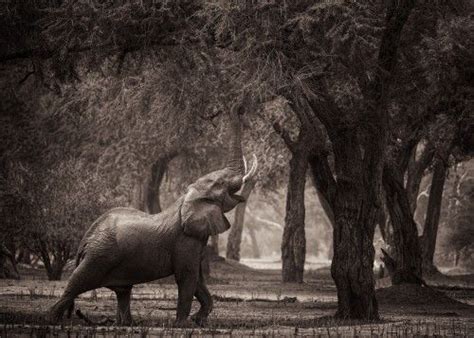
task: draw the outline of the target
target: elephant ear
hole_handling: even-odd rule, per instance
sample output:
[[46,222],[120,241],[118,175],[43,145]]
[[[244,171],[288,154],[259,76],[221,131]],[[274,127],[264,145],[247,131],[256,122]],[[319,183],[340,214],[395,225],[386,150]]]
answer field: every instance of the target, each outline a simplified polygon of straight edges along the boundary
[[230,228],[230,223],[224,215],[222,209],[216,204],[209,200],[192,198],[194,194],[192,190],[186,196],[181,208],[181,217],[183,229],[185,234],[196,238],[206,240],[208,236],[215,235],[222,233]]

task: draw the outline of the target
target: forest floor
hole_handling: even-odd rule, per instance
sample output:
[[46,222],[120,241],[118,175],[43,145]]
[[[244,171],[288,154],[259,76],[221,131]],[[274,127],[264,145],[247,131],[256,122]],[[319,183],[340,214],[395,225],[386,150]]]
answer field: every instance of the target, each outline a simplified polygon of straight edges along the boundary
[[[305,272],[305,284],[281,284],[280,271],[255,269],[236,263],[221,260],[211,263],[212,274],[208,284],[215,301],[213,310],[207,327],[172,328],[176,310],[177,290],[172,277],[153,283],[137,285],[133,288],[132,313],[137,326],[130,328],[116,327],[112,324],[100,326],[88,326],[80,318],[65,319],[60,327],[47,325],[46,314],[48,309],[58,298],[66,285],[65,281],[52,282],[45,280],[43,272],[38,270],[23,270],[23,280],[0,280],[0,336],[20,335],[25,336],[119,336],[183,336],[194,335],[213,336],[217,335],[276,336],[300,335],[305,336],[425,336],[474,336],[474,275],[452,276],[440,276],[426,281],[433,287],[414,289],[402,286],[389,286],[387,279],[377,281],[377,295],[381,320],[372,322],[337,320],[332,317],[337,307],[336,289],[327,267]],[[81,295],[76,301],[76,307],[92,319],[99,320],[107,317],[113,319],[116,307],[114,294],[106,288]],[[200,307],[195,300],[192,313]]]

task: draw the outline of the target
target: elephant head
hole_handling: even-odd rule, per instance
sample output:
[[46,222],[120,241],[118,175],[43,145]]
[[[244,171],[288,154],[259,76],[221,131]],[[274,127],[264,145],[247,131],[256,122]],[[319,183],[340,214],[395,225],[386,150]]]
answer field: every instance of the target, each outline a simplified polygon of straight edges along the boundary
[[223,232],[230,228],[230,224],[223,214],[231,210],[239,203],[246,201],[243,197],[236,194],[240,189],[243,184],[255,174],[257,167],[257,160],[255,154],[251,169],[247,171],[247,167],[245,159],[242,155],[240,128],[240,122],[237,113],[231,113],[230,134],[230,145],[228,151],[229,156],[224,168],[220,170],[214,171],[198,179],[196,182],[189,186],[181,207],[181,221],[185,234],[204,240],[209,236],[218,234]]

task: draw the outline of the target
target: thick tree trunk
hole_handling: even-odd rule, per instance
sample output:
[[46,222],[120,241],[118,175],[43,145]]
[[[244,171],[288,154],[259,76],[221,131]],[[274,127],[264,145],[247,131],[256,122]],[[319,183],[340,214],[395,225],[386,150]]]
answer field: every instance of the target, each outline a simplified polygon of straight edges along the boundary
[[304,230],[305,220],[304,191],[306,178],[307,163],[307,154],[302,143],[301,148],[295,149],[290,161],[289,172],[289,179],[286,204],[286,209],[285,224],[281,246],[282,258],[282,278],[283,282],[303,282],[303,277],[306,249],[305,228]]
[[401,173],[397,172],[396,168],[386,165],[383,172],[383,184],[385,192],[386,203],[390,216],[390,220],[393,231],[393,245],[391,248],[391,252],[397,265],[391,275],[392,283],[396,285],[404,283],[421,284],[421,278],[422,274],[421,267],[421,254],[417,229],[411,210],[407,192],[403,185],[403,179]]
[[443,191],[446,177],[447,167],[441,160],[438,160],[434,169],[430,191],[422,239],[423,272],[427,274],[432,274],[438,271],[434,264],[433,260],[435,251],[438,229],[441,208]]
[[352,182],[338,183],[339,187],[335,203],[336,225],[334,229],[334,255],[331,267],[331,274],[336,284],[338,296],[338,310],[335,317],[343,318],[378,319],[378,306],[375,298],[373,268],[374,255],[373,240],[377,211],[375,204],[366,194],[359,182]]
[[240,249],[242,237],[243,228],[244,224],[245,212],[247,204],[247,200],[249,197],[255,185],[255,180],[250,180],[245,183],[240,194],[241,196],[245,198],[246,202],[240,204],[235,208],[234,221],[230,230],[227,242],[226,254],[226,258],[231,259],[238,261],[240,260]]
[[336,316],[341,318],[378,319],[378,308],[374,288],[373,263],[374,259],[373,236],[375,225],[375,218],[376,210],[373,211],[367,198],[356,192],[358,187],[348,185],[344,193],[339,193],[336,202],[337,213],[336,226],[334,230],[334,255],[331,268],[331,274],[336,284],[338,295],[338,309]]
[[336,161],[335,165],[337,177],[336,185],[337,189],[333,201],[333,208],[335,216],[335,223],[333,239],[334,247],[334,255],[331,267],[331,274],[336,284],[338,297],[338,309],[335,316],[339,318],[364,319],[373,320],[378,318],[378,305],[375,295],[375,284],[373,266],[375,253],[373,245],[374,233],[380,206],[381,174],[383,156],[381,144],[373,143],[373,146],[367,148],[364,158],[357,142],[358,136],[355,130],[347,130],[333,145]]

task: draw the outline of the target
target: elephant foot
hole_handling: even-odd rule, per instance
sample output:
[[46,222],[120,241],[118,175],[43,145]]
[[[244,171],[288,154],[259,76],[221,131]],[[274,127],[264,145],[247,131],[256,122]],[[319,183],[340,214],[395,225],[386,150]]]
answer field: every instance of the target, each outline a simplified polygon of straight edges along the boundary
[[208,320],[207,316],[202,315],[198,313],[195,314],[191,316],[191,320],[196,324],[201,327],[205,326],[208,324]]
[[196,327],[196,324],[192,321],[188,319],[183,319],[179,320],[176,320],[173,326],[173,327],[178,328],[192,328]]
[[122,320],[116,319],[113,325],[116,326],[135,326],[136,323],[131,318],[129,319],[120,319]]
[[50,324],[55,325],[59,323],[61,321],[62,317],[62,316],[57,313],[53,311],[50,311],[50,312],[47,316],[49,320]]
[[113,323],[115,322],[111,319],[105,316],[100,320],[98,321],[94,321],[92,320],[78,309],[76,310],[76,314],[78,317],[86,322],[86,324],[94,326],[101,326],[108,325]]

